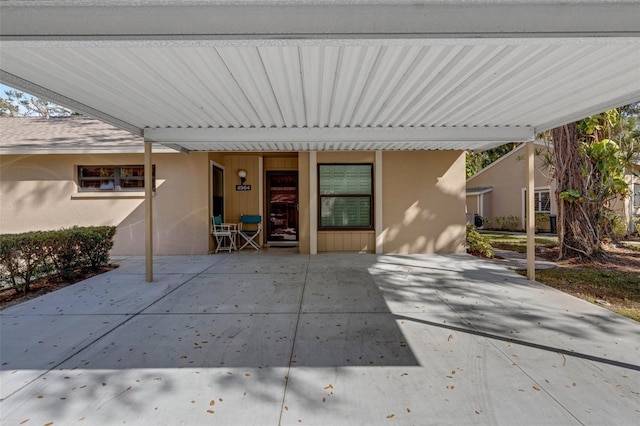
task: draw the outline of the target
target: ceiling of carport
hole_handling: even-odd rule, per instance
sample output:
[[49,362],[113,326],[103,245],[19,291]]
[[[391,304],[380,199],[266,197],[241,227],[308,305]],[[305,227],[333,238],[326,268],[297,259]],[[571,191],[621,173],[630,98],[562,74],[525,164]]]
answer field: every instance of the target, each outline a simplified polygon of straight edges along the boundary
[[[628,23],[629,13],[640,11],[625,1],[575,1],[585,17],[576,17],[589,23],[598,9],[588,6],[608,4],[621,23],[616,32],[600,27],[582,32],[558,32],[562,26],[542,23],[535,34],[530,27],[521,33],[501,27],[499,16],[471,25],[474,32],[464,32],[458,21],[453,21],[461,6],[476,7],[474,16],[481,21],[488,10],[477,8],[489,2],[509,25],[566,11],[546,4],[545,12],[532,6],[542,2],[421,1],[422,20],[412,21],[410,2],[306,1],[294,7],[288,2],[242,2],[182,2],[177,15],[172,1],[115,2],[106,8],[94,0],[87,6],[74,1],[10,2],[2,7],[0,25],[0,81],[52,100],[144,136],[150,140],[184,150],[231,151],[486,149],[506,142],[532,139],[535,133],[613,107],[640,100],[640,29]],[[154,8],[136,28],[116,20],[111,26],[104,23],[108,18],[143,11],[145,6]],[[254,26],[224,28],[224,17],[250,16]],[[190,35],[167,24],[180,19],[180,12],[195,22]],[[212,23],[195,17],[214,13],[221,33],[205,33]],[[341,28],[330,19],[351,15],[353,26]],[[297,27],[316,13],[318,28],[302,29]],[[100,9],[107,16],[96,21],[91,7]],[[408,28],[401,35],[402,21],[393,28],[394,12],[396,20],[404,19]],[[450,19],[450,33],[443,34],[444,20]],[[513,5],[528,6],[514,16]],[[276,22],[279,12],[290,19]],[[422,25],[435,30],[418,32]],[[376,22],[385,29],[375,33]],[[265,15],[256,21],[258,11]]]

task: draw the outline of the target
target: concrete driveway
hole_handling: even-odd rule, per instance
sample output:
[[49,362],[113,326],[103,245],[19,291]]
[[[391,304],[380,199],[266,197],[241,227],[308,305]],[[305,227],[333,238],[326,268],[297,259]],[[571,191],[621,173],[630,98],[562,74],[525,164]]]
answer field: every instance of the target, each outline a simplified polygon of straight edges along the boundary
[[550,424],[635,425],[640,419],[640,324],[524,278],[501,266],[465,255],[390,255],[324,254],[313,256],[280,253],[273,249],[259,253],[243,252],[223,255],[155,258],[155,283],[145,283],[143,258],[121,259],[119,269],[2,311],[0,423],[4,425],[107,425],[118,424],[147,425],[373,425]]

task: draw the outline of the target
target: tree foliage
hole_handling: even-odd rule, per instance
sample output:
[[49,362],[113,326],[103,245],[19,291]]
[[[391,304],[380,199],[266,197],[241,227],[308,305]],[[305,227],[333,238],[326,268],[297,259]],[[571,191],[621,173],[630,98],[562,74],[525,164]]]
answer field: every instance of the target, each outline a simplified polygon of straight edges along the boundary
[[590,258],[604,255],[602,244],[604,238],[616,239],[619,234],[611,208],[613,201],[629,194],[629,187],[625,179],[625,174],[640,151],[637,135],[637,129],[633,108],[611,110],[551,130],[550,134],[553,142],[552,165],[557,188],[556,193],[559,211],[558,230],[560,245],[560,257],[564,258],[576,256]]
[[508,143],[486,151],[479,152],[467,151],[466,156],[466,177],[469,178],[498,159],[507,154],[519,146],[519,143]]
[[4,94],[0,100],[0,116],[7,117],[35,116],[45,118],[68,116],[73,115],[72,111],[59,105],[50,102],[44,99],[28,95],[23,92],[15,90],[5,90]]

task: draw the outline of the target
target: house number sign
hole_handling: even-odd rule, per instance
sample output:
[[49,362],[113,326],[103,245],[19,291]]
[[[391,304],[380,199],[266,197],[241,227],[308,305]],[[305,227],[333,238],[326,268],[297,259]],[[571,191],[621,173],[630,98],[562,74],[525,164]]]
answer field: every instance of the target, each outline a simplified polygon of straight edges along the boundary
[[236,191],[251,191],[251,185],[236,185]]

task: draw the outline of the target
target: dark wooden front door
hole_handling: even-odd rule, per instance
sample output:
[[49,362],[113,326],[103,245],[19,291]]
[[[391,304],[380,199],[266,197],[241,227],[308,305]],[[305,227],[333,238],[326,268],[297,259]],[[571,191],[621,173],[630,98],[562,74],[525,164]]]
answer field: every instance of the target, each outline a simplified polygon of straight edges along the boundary
[[267,174],[267,216],[266,220],[267,242],[270,243],[281,244],[294,243],[298,241],[298,175],[297,171],[268,171]]

